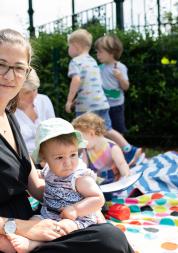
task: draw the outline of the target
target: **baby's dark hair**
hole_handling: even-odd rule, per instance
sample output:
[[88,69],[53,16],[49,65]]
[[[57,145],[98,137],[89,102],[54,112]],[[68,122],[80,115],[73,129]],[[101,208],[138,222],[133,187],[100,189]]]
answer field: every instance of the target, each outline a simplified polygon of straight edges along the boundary
[[106,35],[102,37],[101,37],[95,41],[95,46],[96,50],[98,50],[102,49],[106,51],[110,54],[112,54],[115,60],[119,60],[123,52],[123,45],[119,38],[117,36],[113,35]]
[[64,145],[73,145],[78,147],[78,140],[76,135],[74,134],[76,133],[71,133],[69,134],[65,134],[54,137],[45,141],[41,143],[40,147],[39,156],[41,157],[45,149],[47,144],[52,141],[57,142],[60,146],[61,144]]
[[76,133],[69,133],[71,134],[66,134],[60,135],[50,139],[50,141],[55,141],[59,143],[59,144],[68,145],[78,145],[78,140],[76,135],[74,134]]
[[82,132],[87,132],[91,129],[94,130],[95,134],[99,136],[101,135],[105,135],[106,132],[105,123],[103,119],[97,115],[93,113],[85,113],[80,116],[76,117],[72,122],[72,124],[74,127],[76,129]]

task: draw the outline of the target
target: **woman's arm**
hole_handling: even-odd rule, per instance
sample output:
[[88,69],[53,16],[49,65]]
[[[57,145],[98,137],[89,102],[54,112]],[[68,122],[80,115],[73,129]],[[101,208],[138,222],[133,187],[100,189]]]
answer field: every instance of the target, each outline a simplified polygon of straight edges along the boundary
[[100,210],[103,205],[104,205],[105,201],[103,194],[98,186],[92,177],[88,176],[82,176],[84,177],[79,177],[76,181],[76,189],[81,195],[85,197],[84,199],[79,202],[76,203],[63,209],[61,213],[61,218],[67,218],[73,220],[80,216],[85,216],[97,211]]
[[4,234],[4,228],[3,230],[4,225],[7,220],[7,218],[1,217],[0,218],[0,234]]
[[[47,219],[41,220],[25,220],[15,219],[16,227],[17,228],[15,233],[22,236],[32,240],[43,241],[50,241],[60,237],[69,233],[77,229],[77,225],[72,221],[67,219],[64,219],[59,222],[52,220]],[[0,235],[5,235],[4,228],[3,230],[4,225],[7,220],[7,218],[0,217]],[[60,228],[60,232],[59,229],[57,232],[56,227]]]
[[45,181],[44,183],[44,179],[39,177],[37,170],[34,165],[33,161],[31,159],[31,164],[32,168],[28,179],[28,190],[31,195],[35,198],[39,200],[42,200],[43,196]]

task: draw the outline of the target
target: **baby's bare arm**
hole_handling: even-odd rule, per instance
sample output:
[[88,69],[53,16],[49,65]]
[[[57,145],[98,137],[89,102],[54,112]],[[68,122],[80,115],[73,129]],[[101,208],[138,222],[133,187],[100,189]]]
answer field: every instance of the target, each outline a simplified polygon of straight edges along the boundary
[[76,181],[76,189],[81,195],[85,197],[84,199],[77,203],[73,205],[67,207],[62,210],[61,216],[62,218],[66,218],[74,220],[79,216],[85,216],[97,211],[100,210],[103,205],[104,205],[105,201],[103,194],[93,178],[89,176],[82,176],[84,177],[79,177]]

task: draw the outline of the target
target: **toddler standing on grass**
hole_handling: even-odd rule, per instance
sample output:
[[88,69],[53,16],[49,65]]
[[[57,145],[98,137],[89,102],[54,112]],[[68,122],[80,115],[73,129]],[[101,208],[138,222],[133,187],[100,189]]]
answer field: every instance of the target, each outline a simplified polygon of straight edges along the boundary
[[111,120],[109,114],[109,104],[103,90],[101,76],[99,68],[94,58],[89,55],[89,53],[92,43],[92,36],[87,30],[83,29],[78,29],[72,33],[69,37],[68,41],[69,47],[69,54],[72,59],[69,65],[68,75],[71,79],[70,87],[65,108],[68,113],[70,113],[74,105],[76,116],[78,116],[87,112],[93,112],[103,118],[105,123],[106,131],[105,136],[114,141],[121,147],[123,151],[128,164],[130,165],[135,163],[142,152],[141,148],[137,148],[129,144],[125,138],[118,132],[112,128]]

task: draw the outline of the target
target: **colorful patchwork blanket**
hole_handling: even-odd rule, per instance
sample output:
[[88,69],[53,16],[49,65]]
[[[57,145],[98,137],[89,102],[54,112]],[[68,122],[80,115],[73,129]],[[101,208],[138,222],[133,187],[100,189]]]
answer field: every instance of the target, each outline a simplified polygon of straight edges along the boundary
[[[149,160],[145,161],[141,164],[131,169],[136,173],[142,171],[144,172],[137,182],[125,190],[115,194],[110,202],[107,202],[107,210],[110,210],[116,204],[121,205],[130,210],[130,216],[126,219],[118,219],[120,216],[113,212],[106,212],[107,220],[122,230],[126,235],[129,241],[136,253],[148,253],[152,252],[157,253],[178,253],[178,153],[174,152],[168,152],[156,156]],[[139,196],[134,197],[134,189],[139,189]]]
[[138,197],[132,198],[114,198],[112,201],[107,203],[108,207],[109,208],[116,203],[124,205],[130,209],[130,217],[126,220],[119,220],[111,216],[107,216],[109,222],[121,229],[126,235],[129,241],[136,253],[148,253],[152,252],[159,253],[178,253],[178,193],[172,193],[168,192],[166,193],[161,192],[157,193],[145,194]]

